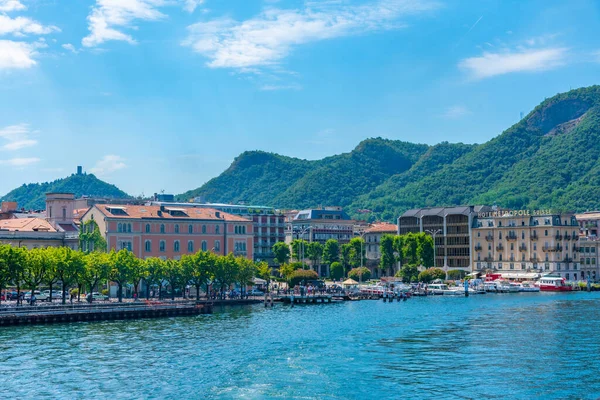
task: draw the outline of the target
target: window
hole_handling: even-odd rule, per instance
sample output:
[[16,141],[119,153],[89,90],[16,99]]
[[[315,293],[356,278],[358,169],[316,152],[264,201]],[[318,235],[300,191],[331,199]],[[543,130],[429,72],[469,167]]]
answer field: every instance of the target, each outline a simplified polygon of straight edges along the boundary
[[189,225],[188,228],[188,232],[189,234],[193,234],[193,225]]
[[49,207],[49,218],[52,218],[52,207]]
[[206,234],[207,230],[206,225],[202,225],[202,234]]
[[220,241],[218,240],[216,241],[215,242],[215,247],[214,245],[215,251],[219,252],[220,250]]
[[129,234],[132,230],[132,226],[131,224],[127,224],[127,231]]
[[174,252],[179,252],[180,250],[180,243],[177,239],[175,242],[174,240],[173,248]]
[[150,224],[146,224],[145,228],[145,232],[148,233],[150,233],[151,232],[151,228]]
[[118,227],[117,231],[119,232],[123,232],[123,227],[122,223],[118,223]]
[[220,233],[220,227],[221,226],[217,225],[215,227],[215,233],[218,234]]
[[179,226],[177,223],[174,228],[176,234],[179,234]]
[[240,227],[236,226],[234,228],[234,233],[237,234],[239,233],[239,228]]
[[522,239],[525,239],[525,231],[522,231]]
[[150,240],[146,240],[145,243],[145,251],[147,252],[151,252],[152,250],[151,242]]
[[545,230],[545,236],[548,236],[548,230]]
[[202,251],[207,251],[207,243],[206,241],[202,241],[201,246]]
[[165,233],[165,226],[166,225],[162,224],[160,226],[160,233]]
[[189,242],[188,240],[188,247],[187,245],[188,251],[188,252],[193,253],[194,251],[194,242],[190,240]]
[[127,249],[130,251],[132,251],[132,242],[127,242]]
[[159,251],[161,252],[165,252],[166,245],[164,240],[161,240],[159,246]]
[[63,208],[62,211],[62,219],[65,220],[66,220],[66,208]]
[[502,255],[500,252],[499,256],[499,260],[502,261]]
[[502,239],[502,232],[499,232],[499,239]]

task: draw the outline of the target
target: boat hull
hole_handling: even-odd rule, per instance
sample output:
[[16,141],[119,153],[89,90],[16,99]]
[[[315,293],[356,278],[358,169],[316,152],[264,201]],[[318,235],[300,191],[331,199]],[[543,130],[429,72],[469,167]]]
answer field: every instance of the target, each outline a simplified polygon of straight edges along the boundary
[[540,285],[540,291],[553,292],[568,292],[572,291],[572,287],[568,286],[560,286],[544,285]]

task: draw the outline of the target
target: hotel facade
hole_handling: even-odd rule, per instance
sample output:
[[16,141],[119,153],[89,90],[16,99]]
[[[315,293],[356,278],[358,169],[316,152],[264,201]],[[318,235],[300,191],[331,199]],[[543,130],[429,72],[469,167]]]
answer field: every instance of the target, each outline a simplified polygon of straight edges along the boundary
[[579,248],[579,225],[573,213],[554,213],[549,210],[534,211],[526,210],[493,210],[479,212],[474,216],[471,231],[471,262],[474,271],[487,272],[501,272],[556,273],[569,280],[583,279],[583,272],[580,267]]
[[201,250],[223,255],[232,253],[237,256],[242,256],[253,260],[254,240],[253,222],[242,217],[207,208],[182,208],[162,206],[154,206],[95,204],[82,217],[82,224],[92,220],[97,224],[102,236],[106,241],[108,249],[120,250],[127,249],[133,252],[138,258],[158,257],[164,259],[178,259],[185,254],[193,254]]

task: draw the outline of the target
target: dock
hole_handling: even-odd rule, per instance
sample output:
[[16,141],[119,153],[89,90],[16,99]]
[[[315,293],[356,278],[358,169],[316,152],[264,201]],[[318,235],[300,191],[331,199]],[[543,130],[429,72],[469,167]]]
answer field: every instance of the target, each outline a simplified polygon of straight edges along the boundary
[[273,296],[275,301],[279,301],[285,304],[319,304],[330,303],[333,301],[333,297],[330,295],[312,295],[308,296],[290,295],[280,295],[278,296]]
[[5,308],[0,308],[0,328],[5,326],[62,323],[93,321],[124,320],[146,318],[160,318],[180,316],[190,316],[213,313],[213,302],[199,302],[172,303],[160,302],[145,302],[123,303],[64,305],[56,306],[30,307],[26,306]]

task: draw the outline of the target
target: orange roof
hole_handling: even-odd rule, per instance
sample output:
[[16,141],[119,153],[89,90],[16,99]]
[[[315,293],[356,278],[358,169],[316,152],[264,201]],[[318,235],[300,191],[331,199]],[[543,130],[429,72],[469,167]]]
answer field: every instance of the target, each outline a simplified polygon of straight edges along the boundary
[[[106,217],[124,219],[159,219],[163,220],[174,219],[178,220],[182,219],[193,220],[216,220],[236,222],[251,222],[251,220],[235,215],[210,208],[178,207],[173,207],[165,206],[160,216],[161,206],[118,205],[112,204],[97,204],[93,206],[103,213]],[[217,218],[216,213],[220,213],[220,218]]]
[[78,220],[91,208],[87,207],[89,208],[85,208],[77,209],[73,210],[73,216],[74,220]]
[[42,232],[57,232],[46,220],[39,218],[22,218],[18,219],[14,219],[0,220],[0,229],[5,230],[12,231],[33,232],[37,231]]
[[385,222],[378,222],[380,223],[375,223],[370,225],[370,227],[365,231],[368,233],[396,233],[397,231],[397,226],[393,224]]

